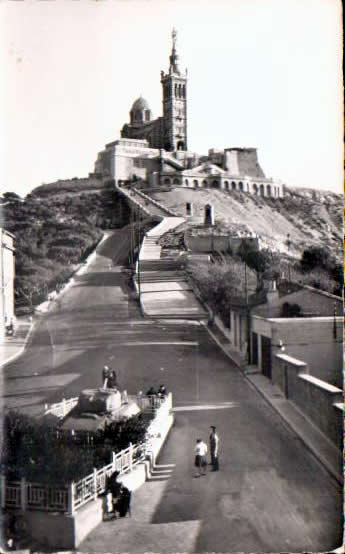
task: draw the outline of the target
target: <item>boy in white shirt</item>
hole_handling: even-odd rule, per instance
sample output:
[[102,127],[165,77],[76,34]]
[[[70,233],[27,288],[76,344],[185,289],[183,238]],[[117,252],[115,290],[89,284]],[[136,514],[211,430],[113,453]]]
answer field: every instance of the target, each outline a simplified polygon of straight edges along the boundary
[[195,468],[196,466],[198,473],[194,477],[198,477],[202,475],[206,475],[207,459],[206,455],[207,455],[207,444],[200,439],[197,439],[195,449]]

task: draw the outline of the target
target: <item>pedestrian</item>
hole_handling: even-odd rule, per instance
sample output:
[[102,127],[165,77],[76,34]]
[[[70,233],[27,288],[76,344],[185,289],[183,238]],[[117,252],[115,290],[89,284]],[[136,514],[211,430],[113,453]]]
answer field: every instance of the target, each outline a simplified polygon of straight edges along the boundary
[[110,369],[112,370],[109,371],[108,384],[108,388],[117,388],[117,376],[115,370]]
[[108,366],[106,365],[105,365],[102,372],[102,386],[103,388],[107,388],[109,376],[110,374],[110,370]]
[[210,430],[211,428],[211,433],[209,437],[210,449],[211,463],[212,467],[212,471],[218,471],[219,469],[219,438],[216,432],[216,427],[211,425]]
[[159,397],[164,398],[167,394],[166,388],[163,384],[161,385],[160,386],[158,390],[158,395]]
[[197,472],[195,476],[196,477],[198,477],[202,475],[206,475],[207,460],[206,456],[207,452],[207,446],[205,442],[201,439],[197,439],[195,449],[194,448],[195,454],[195,467],[197,468]]
[[152,408],[155,408],[156,404],[156,400],[157,394],[156,390],[151,386],[146,393],[146,396],[149,398],[150,402]]
[[118,482],[118,478],[120,474],[120,472],[119,471],[115,471],[107,478],[106,485],[106,491],[107,493],[111,493],[111,498],[112,510],[116,516],[116,511],[115,507],[120,497],[122,485],[122,483]]

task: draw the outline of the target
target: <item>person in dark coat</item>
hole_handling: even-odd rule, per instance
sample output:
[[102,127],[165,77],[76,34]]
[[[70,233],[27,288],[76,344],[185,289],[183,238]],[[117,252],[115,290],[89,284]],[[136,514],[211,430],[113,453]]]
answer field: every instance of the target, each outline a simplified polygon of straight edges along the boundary
[[124,517],[128,514],[127,513],[131,514],[130,513],[131,492],[127,487],[123,486],[121,488],[120,495],[117,502],[115,506],[115,510],[119,513],[120,517]]
[[154,408],[155,408],[156,404],[157,393],[155,389],[151,386],[148,390],[146,394],[146,396],[150,398],[151,407]]
[[108,478],[107,485],[107,490],[112,493],[113,500],[119,498],[122,485],[122,484],[116,480],[120,474],[120,471],[116,471]]
[[164,385],[160,385],[160,386],[158,390],[158,396],[162,398],[164,398],[167,394],[166,387]]
[[108,379],[108,388],[117,388],[117,376],[115,370],[110,370],[109,376]]
[[218,471],[219,469],[219,438],[216,432],[216,427],[211,425],[210,430],[211,428],[211,433],[209,438],[210,450],[212,469],[212,471]]

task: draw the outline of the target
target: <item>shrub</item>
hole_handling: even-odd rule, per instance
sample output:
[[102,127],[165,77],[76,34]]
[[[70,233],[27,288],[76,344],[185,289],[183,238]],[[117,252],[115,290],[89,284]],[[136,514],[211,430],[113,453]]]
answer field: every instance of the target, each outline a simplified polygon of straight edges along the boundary
[[134,444],[143,442],[146,436],[148,421],[139,414],[128,419],[110,423],[104,430],[97,433],[94,440],[95,447],[86,447],[65,438],[58,438],[53,426],[44,420],[40,420],[11,410],[4,416],[3,439],[1,457],[2,471],[12,480],[18,480],[24,477],[28,480],[53,484],[66,484],[83,478],[92,472],[93,468],[99,468],[110,463],[112,451],[118,452],[128,447],[130,442]]
[[303,271],[309,271],[317,267],[328,269],[332,263],[331,258],[329,253],[326,249],[322,247],[314,246],[307,248],[303,251],[301,261],[301,267]]

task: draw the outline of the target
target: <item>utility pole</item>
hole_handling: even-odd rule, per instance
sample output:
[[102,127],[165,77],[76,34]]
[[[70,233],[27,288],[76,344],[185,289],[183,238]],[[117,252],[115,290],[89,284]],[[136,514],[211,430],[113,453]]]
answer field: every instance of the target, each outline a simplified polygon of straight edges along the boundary
[[130,215],[130,263],[132,271],[133,269],[133,256],[135,240],[134,239],[134,222],[133,211],[131,208]]
[[139,300],[140,302],[141,286],[140,266],[140,239],[141,239],[140,235],[141,231],[140,224],[140,211],[138,206],[138,247],[137,266],[138,282],[139,296]]
[[[288,261],[288,278],[289,284],[291,281],[291,275],[290,271],[291,269],[290,262],[290,258]],[[290,235],[288,232],[287,237],[286,245],[287,243],[288,252],[289,254],[291,242],[290,239]]]
[[247,272],[247,266],[246,262],[244,262],[244,266],[245,288],[245,296],[246,316],[247,338],[247,357],[248,363],[249,365],[251,361],[250,334],[250,314],[249,310],[248,293]]
[[336,322],[336,318],[337,306],[335,301],[334,304],[334,311],[333,328],[333,336],[336,341],[337,338],[337,333]]

